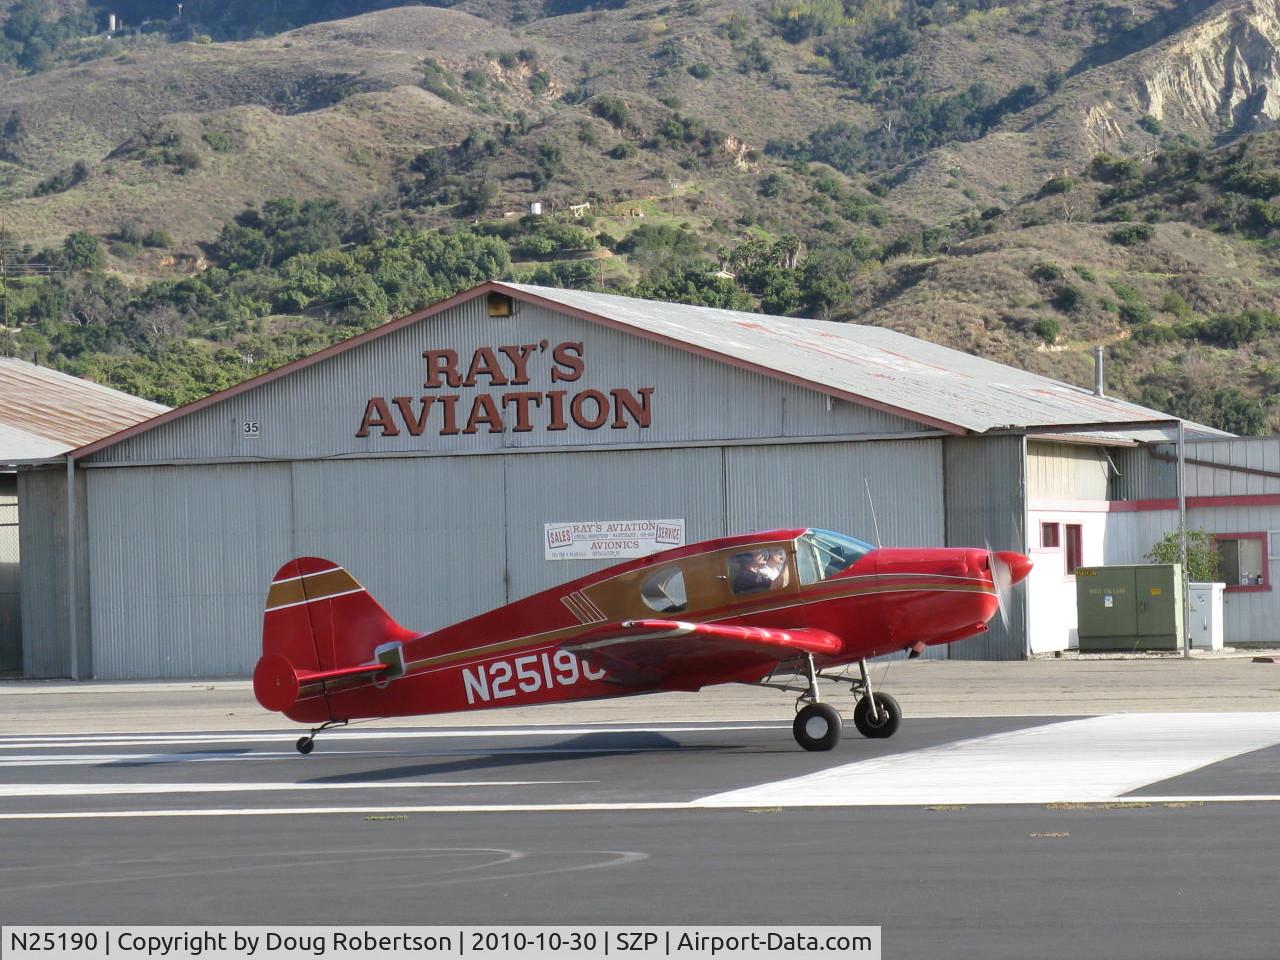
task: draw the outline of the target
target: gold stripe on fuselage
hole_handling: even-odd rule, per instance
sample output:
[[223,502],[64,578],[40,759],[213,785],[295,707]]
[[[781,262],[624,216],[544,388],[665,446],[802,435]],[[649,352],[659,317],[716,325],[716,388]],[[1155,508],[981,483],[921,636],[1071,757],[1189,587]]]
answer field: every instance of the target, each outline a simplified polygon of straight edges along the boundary
[[[860,583],[850,589],[814,595],[810,592],[789,595],[783,603],[769,603],[784,598],[780,595],[764,594],[750,604],[740,604],[729,607],[730,612],[720,616],[712,616],[727,608],[718,608],[702,611],[700,615],[681,614],[681,619],[690,622],[712,622],[856,596],[884,593],[934,591],[951,593],[958,592],[993,594],[993,589],[982,580],[974,579],[966,583],[927,583],[891,584]],[[406,672],[423,667],[434,666],[507,651],[537,642],[548,643],[571,638],[585,633],[598,624],[579,624],[517,638],[446,653],[410,662],[406,666]],[[878,580],[878,577],[868,577],[864,580]]]

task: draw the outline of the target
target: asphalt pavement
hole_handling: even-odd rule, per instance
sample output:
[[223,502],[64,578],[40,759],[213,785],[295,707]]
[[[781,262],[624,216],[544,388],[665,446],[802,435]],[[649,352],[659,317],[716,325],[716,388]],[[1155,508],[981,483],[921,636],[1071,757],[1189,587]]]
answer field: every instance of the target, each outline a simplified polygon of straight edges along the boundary
[[1280,923],[1268,900],[1280,874],[1280,666],[1244,658],[1033,661],[1019,664],[893,663],[873,677],[902,701],[906,719],[890,740],[864,740],[852,728],[830,753],[806,753],[791,739],[791,697],[753,687],[364,724],[323,734],[309,757],[294,751],[298,728],[256,708],[243,681],[131,684],[0,682],[0,839],[0,917],[7,923],[871,924],[883,927],[885,957],[1275,957]]

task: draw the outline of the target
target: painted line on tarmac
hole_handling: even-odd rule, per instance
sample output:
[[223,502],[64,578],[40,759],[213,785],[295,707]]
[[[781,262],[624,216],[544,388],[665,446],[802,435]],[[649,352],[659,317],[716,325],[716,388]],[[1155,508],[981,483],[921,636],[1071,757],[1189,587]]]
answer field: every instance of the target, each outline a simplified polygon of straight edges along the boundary
[[[136,766],[181,763],[200,763],[300,759],[295,750],[215,755],[200,753],[110,754],[34,754],[0,759],[0,768],[59,766],[102,766],[117,764]],[[510,747],[484,750],[476,749],[391,751],[323,751],[323,757],[389,758],[472,757],[482,754],[489,757],[547,755],[588,756],[669,752],[681,749],[680,745],[639,747],[612,746],[604,744],[594,747]]]
[[[653,725],[591,725],[555,727],[495,728],[474,727],[362,732],[330,731],[325,734],[325,740],[335,743],[349,740],[506,738],[552,736],[578,736],[603,733],[692,733],[790,729],[791,723],[763,722],[738,723],[696,723]],[[0,736],[0,750],[53,747],[134,746],[182,744],[240,744],[296,741],[302,730],[292,732],[248,734],[193,734],[31,735]]]
[[183,794],[369,789],[475,788],[480,787],[506,787],[597,784],[599,780],[518,780],[514,781],[361,781],[334,783],[301,783],[277,782],[255,783],[165,783],[153,784],[137,783],[115,784],[0,784],[0,798],[127,795],[132,794]]
[[827,768],[807,775],[702,797],[699,803],[710,806],[815,806],[1088,802],[1111,801],[1140,788],[1197,770],[1236,756],[1280,743],[1280,712],[1255,713],[1117,714],[1041,725]]
[[[88,820],[99,819],[332,815],[470,814],[575,813],[655,811],[716,813],[734,810],[765,810],[772,812],[782,808],[762,808],[755,805],[706,804],[698,801],[668,802],[545,804],[310,807],[175,809],[0,813],[0,821],[21,820]],[[1259,795],[1201,795],[1124,798],[1100,801],[1066,797],[1052,802],[1064,804],[1080,804],[1082,809],[1143,808],[1165,805],[1194,805],[1260,803],[1280,803],[1280,794]],[[921,807],[933,804],[909,803],[888,804],[850,802],[846,807]],[[1040,803],[1033,804],[1005,801],[984,801],[965,805],[977,807],[1000,806],[1044,806]],[[831,807],[823,804],[794,804],[795,808],[822,809]]]

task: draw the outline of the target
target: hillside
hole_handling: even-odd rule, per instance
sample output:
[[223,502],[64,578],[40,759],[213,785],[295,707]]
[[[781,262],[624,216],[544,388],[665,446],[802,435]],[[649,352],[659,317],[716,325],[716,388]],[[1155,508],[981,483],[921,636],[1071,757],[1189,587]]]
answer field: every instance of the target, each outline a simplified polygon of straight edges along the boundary
[[[1108,346],[1112,389],[1244,430],[1276,429],[1280,334],[1271,318],[1277,272],[1271,205],[1280,105],[1280,0],[1089,2],[731,0],[482,0],[399,7],[377,2],[186,3],[113,5],[133,27],[105,35],[107,6],[81,0],[0,0],[0,201],[11,259],[54,274],[10,290],[11,324],[0,345],[108,379],[132,376],[134,387],[174,403],[448,291],[448,282],[389,287],[373,265],[387,250],[419,249],[440,232],[497,245],[473,254],[514,276],[882,324],[1078,382],[1088,382],[1091,346]],[[1246,315],[1244,337],[1221,332]],[[145,373],[182,368],[177,382]],[[522,218],[536,200],[548,216]],[[727,266],[735,281],[709,276]],[[586,218],[567,211],[589,201]]]

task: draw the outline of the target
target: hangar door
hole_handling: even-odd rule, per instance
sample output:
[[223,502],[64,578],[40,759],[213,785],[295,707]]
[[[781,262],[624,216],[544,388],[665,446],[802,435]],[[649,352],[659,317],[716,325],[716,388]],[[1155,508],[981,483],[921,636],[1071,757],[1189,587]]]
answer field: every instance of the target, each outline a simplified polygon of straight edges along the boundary
[[869,485],[884,546],[942,546],[945,542],[942,454],[941,440],[914,440],[736,447],[726,449],[727,518],[730,530],[741,531],[779,527],[823,527],[843,532],[874,544],[876,537],[866,489]]
[[503,470],[500,456],[425,458],[389,458],[347,461],[300,462],[292,465],[293,541],[293,555],[316,555],[342,564],[400,624],[415,630],[431,631],[505,603]]
[[684,519],[686,543],[724,535],[722,450],[710,448],[669,449],[504,456],[507,527],[506,548],[510,599],[516,599],[608,566],[609,561],[544,559],[544,528],[545,523],[653,519]]
[[12,474],[0,474],[0,673],[20,670],[22,666],[22,642],[21,625],[18,509],[16,491],[16,476]]
[[270,577],[291,552],[291,494],[288,464],[86,469],[88,484],[91,621],[94,676],[110,679],[249,675],[260,653],[263,603]]

